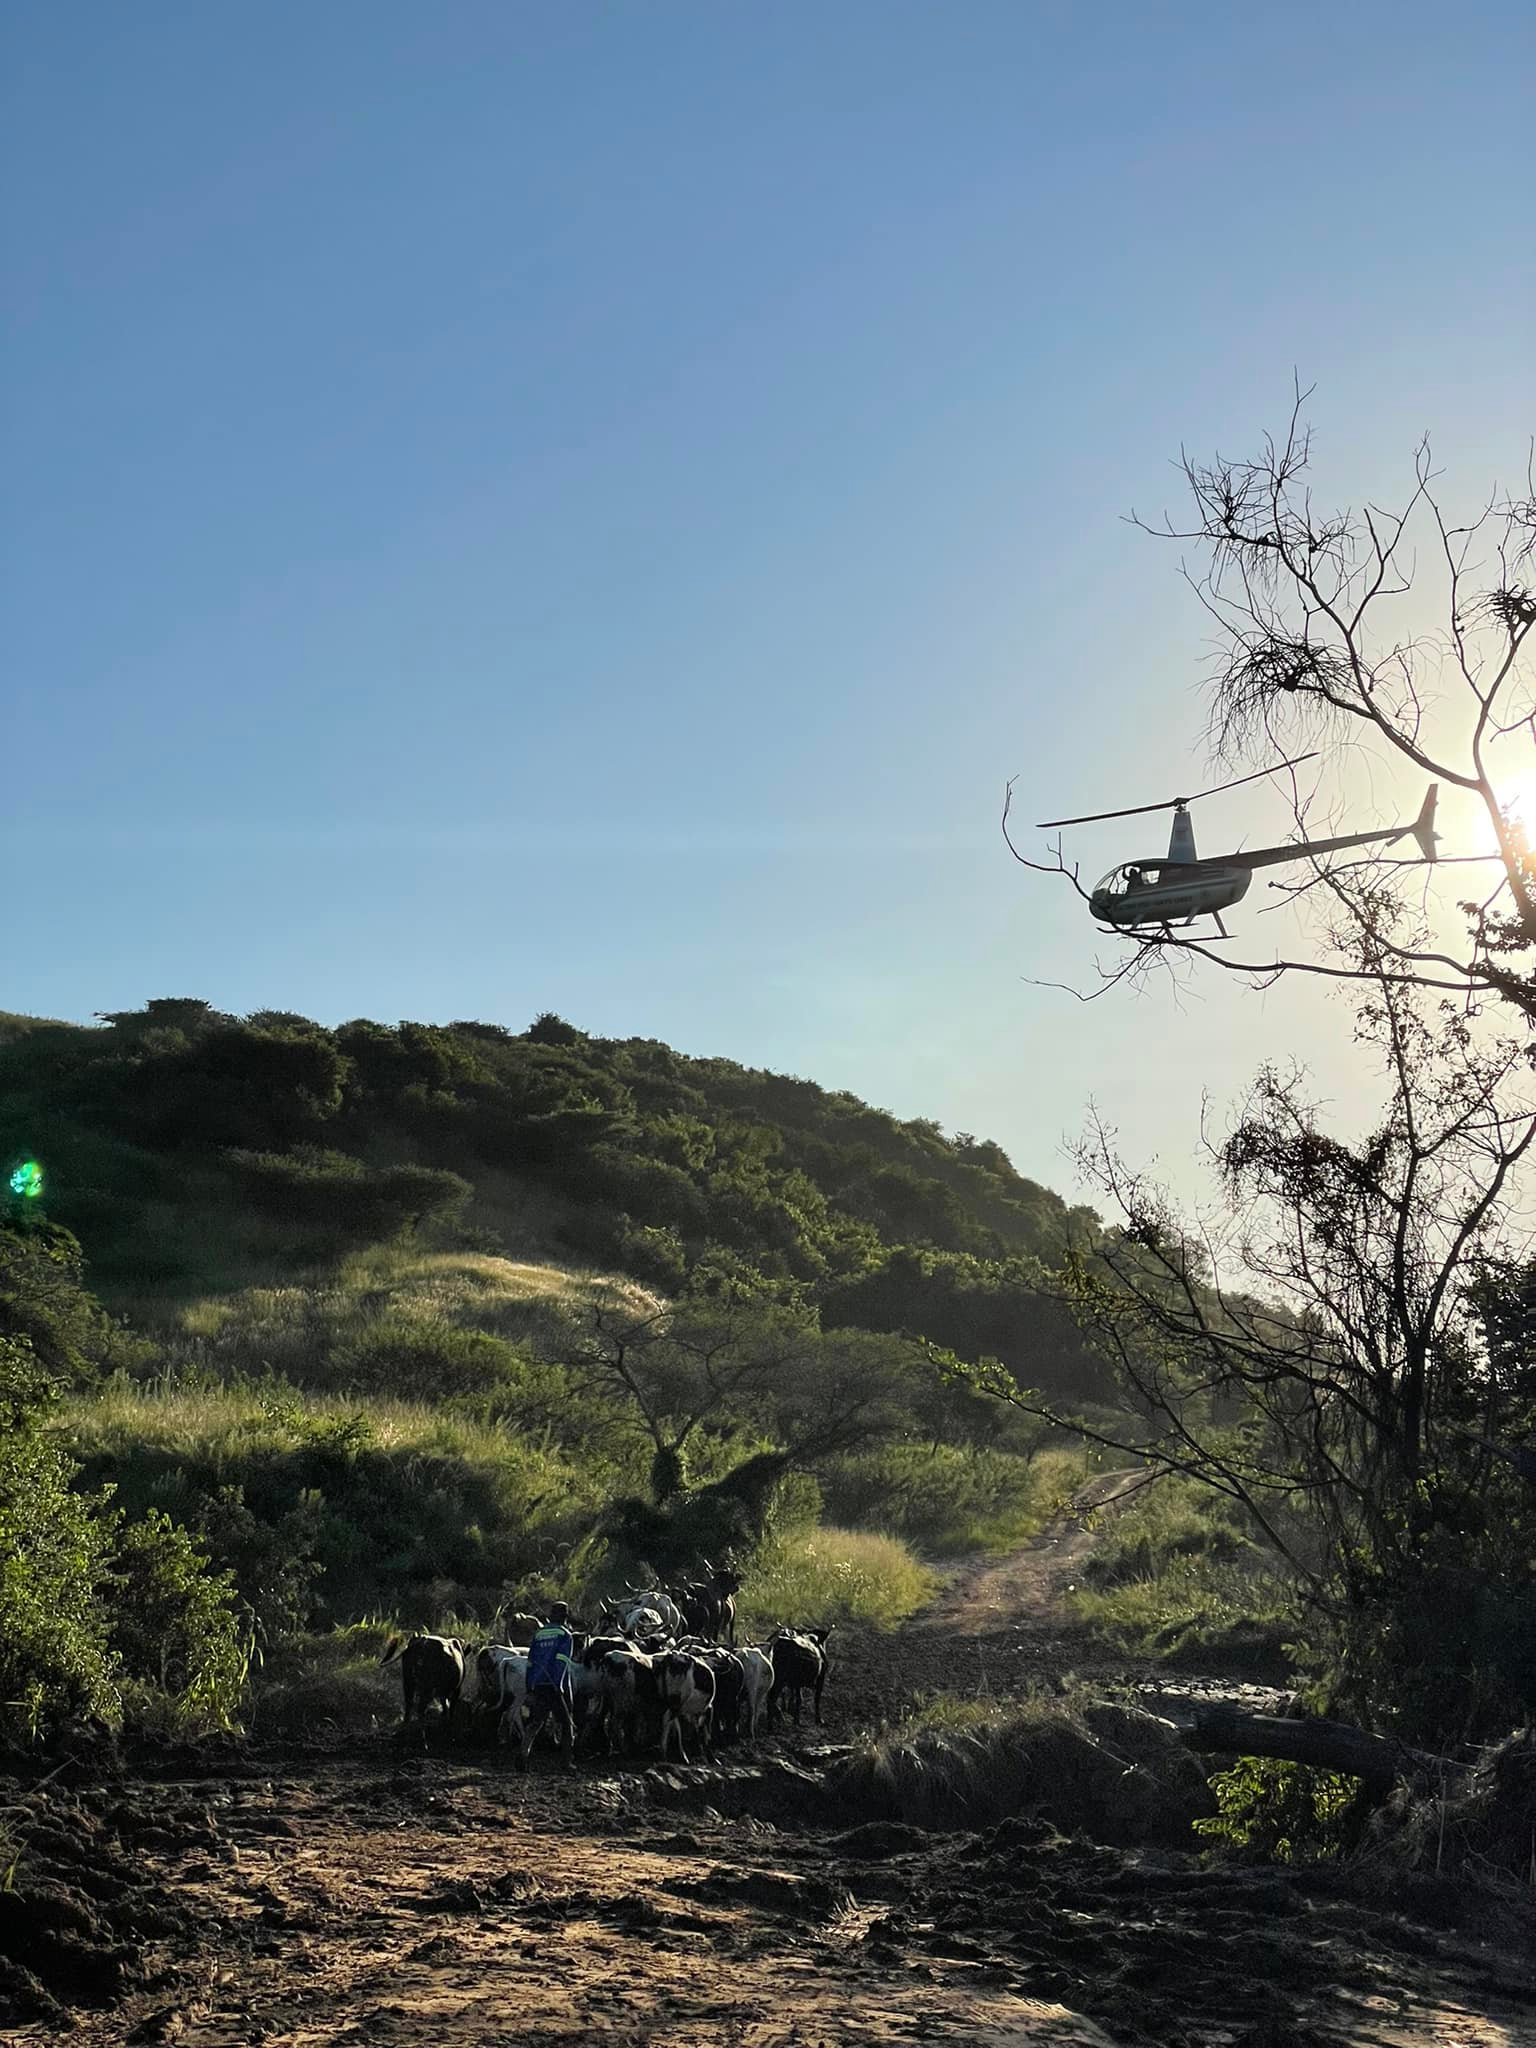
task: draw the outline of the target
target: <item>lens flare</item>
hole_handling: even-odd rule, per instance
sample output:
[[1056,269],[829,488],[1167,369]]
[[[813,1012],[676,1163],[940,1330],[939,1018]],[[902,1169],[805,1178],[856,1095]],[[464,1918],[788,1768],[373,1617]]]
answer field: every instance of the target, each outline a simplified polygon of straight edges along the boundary
[[30,1159],[22,1162],[9,1175],[9,1186],[12,1194],[22,1199],[37,1199],[42,1195],[44,1179],[43,1168],[39,1162]]

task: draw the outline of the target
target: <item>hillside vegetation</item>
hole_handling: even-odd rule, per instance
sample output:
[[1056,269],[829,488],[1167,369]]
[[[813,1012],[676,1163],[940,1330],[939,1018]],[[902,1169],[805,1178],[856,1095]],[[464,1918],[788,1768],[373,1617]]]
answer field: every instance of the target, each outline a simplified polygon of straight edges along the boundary
[[[747,1569],[746,1611],[896,1620],[927,1594],[923,1556],[1015,1539],[1047,1514],[1082,1461],[1037,1455],[1045,1428],[984,1398],[941,1359],[983,1359],[1004,1348],[1060,1400],[1091,1404],[1107,1371],[1057,1301],[1050,1267],[1097,1236],[1096,1220],[1016,1173],[998,1146],[892,1118],[848,1095],[642,1041],[595,1041],[548,1015],[519,1037],[491,1024],[324,1027],[282,1012],[237,1019],[173,999],[87,1027],[16,1017],[0,1020],[0,1122],[11,1154],[41,1163],[42,1199],[13,1198],[0,1311],[38,1369],[27,1413],[61,1419],[59,1483],[86,1505],[75,1590],[103,1581],[111,1551],[146,1530],[176,1533],[205,1599],[274,1672],[308,1631],[350,1628],[369,1616],[490,1623],[499,1609],[562,1593],[580,1600],[639,1572],[675,1573],[729,1553]],[[49,1680],[59,1701],[106,1700],[123,1657],[97,1626],[93,1686]],[[222,1637],[218,1713],[233,1714],[243,1671]],[[180,1714],[195,1710],[195,1671],[174,1692]]]

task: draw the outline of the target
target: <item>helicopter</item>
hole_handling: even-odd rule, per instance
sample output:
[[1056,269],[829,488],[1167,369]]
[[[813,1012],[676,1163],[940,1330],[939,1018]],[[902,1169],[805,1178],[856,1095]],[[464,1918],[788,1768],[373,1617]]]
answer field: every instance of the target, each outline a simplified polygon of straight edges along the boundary
[[1223,937],[1230,937],[1219,913],[1240,901],[1250,888],[1253,870],[1359,847],[1390,844],[1412,834],[1426,862],[1435,861],[1437,784],[1431,784],[1416,820],[1391,828],[1200,858],[1197,853],[1189,807],[1192,802],[1229,790],[1317,757],[1309,753],[1202,792],[1120,810],[1041,823],[1044,830],[1169,809],[1173,812],[1167,856],[1122,862],[1105,876],[1088,896],[1091,915],[1118,931],[1191,923],[1209,914]]

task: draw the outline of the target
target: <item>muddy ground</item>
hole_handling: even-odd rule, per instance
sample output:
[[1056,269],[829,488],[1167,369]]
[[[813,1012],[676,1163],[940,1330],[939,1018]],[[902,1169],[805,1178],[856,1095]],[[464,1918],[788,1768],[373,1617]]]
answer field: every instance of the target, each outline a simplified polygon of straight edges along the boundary
[[[170,1755],[129,1766],[86,1755],[42,1785],[1,1787],[14,1874],[0,1894],[0,2006],[8,2039],[312,2048],[328,2043],[477,2048],[503,2043],[842,2048],[854,2043],[1116,2044],[1116,2048],[1503,2048],[1536,2040],[1536,1917],[1529,1897],[1404,1875],[1392,1889],[1347,1873],[1208,1866],[1194,1850],[1107,1848],[1026,1812],[987,1828],[941,1835],[836,1808],[825,1788],[844,1744],[930,1690],[1007,1695],[1060,1684],[1071,1671],[1108,1686],[1152,1685],[1060,1618],[1059,1591],[1092,1535],[1066,1520],[1019,1558],[965,1571],[930,1612],[892,1637],[853,1634],[842,1643],[823,1730],[804,1728],[697,1768],[592,1765],[570,1781],[540,1770],[520,1780],[497,1753],[376,1735],[340,1747]],[[1234,1690],[1215,1673],[1190,1688]]]

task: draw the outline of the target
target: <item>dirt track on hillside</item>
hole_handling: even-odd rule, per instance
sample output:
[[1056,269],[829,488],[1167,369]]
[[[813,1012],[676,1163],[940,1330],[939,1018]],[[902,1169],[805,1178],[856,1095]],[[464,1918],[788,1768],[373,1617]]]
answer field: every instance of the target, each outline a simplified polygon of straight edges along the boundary
[[[926,1613],[893,1636],[849,1635],[828,1689],[827,1724],[733,1753],[713,1769],[593,1765],[571,1781],[540,1771],[520,1780],[496,1752],[401,1744],[386,1731],[339,1751],[167,1759],[154,1774],[69,1771],[31,1797],[57,1870],[73,1867],[113,1957],[82,1990],[99,2002],[43,2009],[5,2038],[56,2039],[67,2021],[80,2047],[175,2042],[179,2048],[486,2047],[517,2042],[719,2048],[871,2048],[897,2042],[1112,2048],[1501,2048],[1536,2042],[1536,1987],[1513,1952],[1532,1916],[1495,1924],[1482,1904],[1428,1881],[1387,1903],[1319,1873],[1205,1868],[1190,1854],[1104,1848],[1024,1814],[981,1833],[938,1834],[830,1810],[819,1779],[842,1743],[931,1689],[1009,1694],[1061,1683],[1070,1670],[1108,1678],[1104,1653],[1056,1611],[1058,1591],[1093,1536],[1070,1514],[1014,1559],[974,1562]],[[27,1900],[0,1893],[0,1937]]]

